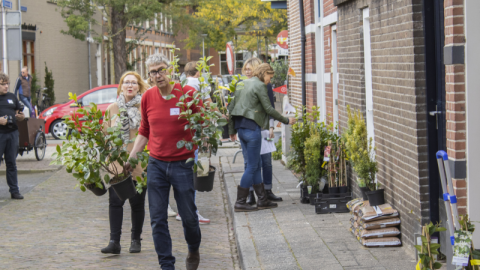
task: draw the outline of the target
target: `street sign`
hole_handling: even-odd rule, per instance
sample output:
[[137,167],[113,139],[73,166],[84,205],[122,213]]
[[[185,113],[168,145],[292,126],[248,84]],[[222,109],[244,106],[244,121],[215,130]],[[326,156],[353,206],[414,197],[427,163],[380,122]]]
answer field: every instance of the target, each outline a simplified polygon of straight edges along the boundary
[[233,50],[230,44],[227,43],[226,48],[226,53],[227,67],[230,75],[233,75],[234,71],[234,57]]
[[3,7],[4,7],[8,9],[12,9],[12,3],[11,1],[3,0]]
[[284,30],[280,32],[277,37],[277,43],[280,47],[284,49],[288,49],[288,30]]
[[287,87],[288,86],[284,85],[273,89],[274,92],[277,92],[283,94],[287,94]]
[[23,12],[27,12],[27,7],[25,6],[21,6],[21,11]]

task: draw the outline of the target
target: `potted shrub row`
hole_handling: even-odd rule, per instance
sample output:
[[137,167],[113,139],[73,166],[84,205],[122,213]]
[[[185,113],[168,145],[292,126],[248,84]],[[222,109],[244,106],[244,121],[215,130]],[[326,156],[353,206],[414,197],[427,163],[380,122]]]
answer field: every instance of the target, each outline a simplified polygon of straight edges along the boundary
[[376,179],[377,167],[377,163],[375,159],[375,148],[373,145],[373,139],[368,137],[366,124],[363,116],[361,112],[357,111],[352,112],[349,106],[347,106],[348,120],[347,128],[343,135],[346,150],[354,171],[356,172],[358,185],[361,189],[364,200],[369,200],[370,205],[373,206],[384,204],[384,190],[379,188],[380,186]]

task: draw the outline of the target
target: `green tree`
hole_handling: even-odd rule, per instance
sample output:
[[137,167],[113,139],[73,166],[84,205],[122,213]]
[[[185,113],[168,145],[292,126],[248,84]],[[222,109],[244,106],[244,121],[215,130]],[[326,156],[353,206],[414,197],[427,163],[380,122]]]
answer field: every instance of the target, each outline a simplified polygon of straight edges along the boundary
[[77,39],[84,41],[87,37],[89,33],[97,40],[101,40],[105,34],[102,32],[98,33],[94,30],[96,25],[103,26],[101,21],[95,20],[97,14],[106,19],[106,27],[101,27],[102,31],[106,31],[106,35],[111,42],[114,59],[114,65],[115,81],[118,82],[121,76],[127,69],[127,56],[126,29],[129,24],[153,19],[156,13],[161,12],[166,4],[170,4],[174,0],[58,0],[57,5],[61,8],[60,12],[67,25],[68,29],[60,31],[64,34],[70,35]]
[[51,105],[54,104],[55,101],[54,84],[53,74],[51,70],[49,71],[45,61],[45,72],[44,83],[46,90],[45,88],[44,93],[50,98],[51,104]]
[[[263,36],[269,37],[269,44],[280,31],[288,28],[286,10],[272,9],[270,3],[257,0],[198,0],[196,1],[181,1],[184,5],[189,4],[193,4],[193,16],[185,16],[172,8],[172,16],[178,20],[177,28],[183,29],[188,25],[188,37],[185,41],[188,48],[193,48],[202,43],[202,38],[201,34],[207,34],[205,41],[205,46],[214,48],[217,50],[224,50],[227,42],[233,40],[236,34],[238,37],[238,48],[242,49],[255,50],[257,45],[256,40],[256,36],[262,36],[262,44],[264,44]],[[265,45],[262,45],[262,52]]]

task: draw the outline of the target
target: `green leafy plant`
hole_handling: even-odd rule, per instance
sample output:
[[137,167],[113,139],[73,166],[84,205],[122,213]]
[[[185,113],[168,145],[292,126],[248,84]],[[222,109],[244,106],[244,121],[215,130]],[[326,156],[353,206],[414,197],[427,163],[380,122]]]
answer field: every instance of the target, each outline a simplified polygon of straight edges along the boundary
[[[318,118],[319,114],[318,111],[314,111],[314,113],[309,113],[303,114],[301,120],[292,125],[291,144],[292,151],[289,156],[289,159],[287,164],[288,168],[292,169],[295,173],[300,174],[300,181],[305,181],[306,161],[304,152],[305,148],[305,144],[306,140],[310,137],[310,130],[312,125],[308,121],[315,122]],[[295,115],[295,118],[299,119],[299,112],[303,111],[302,108],[297,108]]]
[[[106,184],[120,182],[128,176],[124,166],[128,161],[134,169],[139,162],[145,170],[148,160],[148,154],[144,152],[137,153],[137,157],[128,159],[129,155],[127,149],[127,144],[132,142],[132,140],[125,140],[118,125],[111,127],[105,128],[101,122],[102,120],[107,121],[114,119],[107,110],[104,116],[95,103],[91,103],[90,106],[85,106],[75,111],[84,116],[79,116],[75,113],[65,117],[65,122],[68,128],[71,132],[61,146],[57,144],[56,151],[51,157],[55,159],[50,164],[64,165],[68,173],[71,173],[78,182],[75,187],[79,187],[82,191],[86,190],[85,185],[94,186],[99,188],[103,188],[102,179],[104,180]],[[144,173],[141,177],[137,177],[137,191],[141,192],[146,183],[146,177]],[[76,94],[69,93],[69,98],[78,104],[78,102]],[[102,178],[101,173],[102,170],[106,172]],[[114,114],[113,117],[120,117]]]
[[287,64],[283,61],[278,60],[270,63],[275,73],[272,79],[271,78],[271,83],[276,87],[278,87],[284,85],[287,78],[288,70],[288,64]]
[[[466,231],[468,231],[472,233],[472,235],[475,230],[475,225],[471,223],[469,218],[467,214],[465,215],[461,215],[459,218],[459,222],[461,230]],[[475,250],[473,242],[471,243],[470,256],[470,260],[479,260],[480,258],[480,251],[476,250]],[[471,263],[468,263],[470,264],[463,269],[468,270],[476,270],[480,269],[479,265],[471,265]]]
[[439,224],[434,225],[431,221],[429,224],[425,224],[422,228],[422,233],[421,237],[422,241],[422,245],[415,245],[415,247],[418,251],[420,260],[417,266],[419,266],[421,270],[428,270],[439,269],[443,266],[440,262],[435,262],[435,255],[439,255],[439,249],[441,245],[435,243],[431,243],[431,237],[434,233],[439,232],[446,231],[446,228],[438,226]]
[[366,124],[362,114],[358,110],[353,113],[348,105],[347,107],[348,119],[346,131],[343,133],[343,137],[347,154],[353,166],[353,168],[357,175],[357,182],[360,187],[368,187],[371,191],[375,190],[379,187],[375,182],[375,176],[378,170],[376,161],[375,160],[375,149],[372,145],[372,138],[368,139]]
[[[227,120],[222,117],[222,113],[216,111],[217,103],[213,103],[203,106],[199,106],[202,101],[210,93],[203,93],[202,90],[208,86],[210,78],[210,66],[207,62],[213,57],[202,57],[197,64],[197,69],[200,73],[199,82],[200,80],[200,91],[194,93],[190,93],[183,90],[177,90],[182,92],[176,105],[180,108],[180,114],[179,119],[185,119],[189,123],[185,126],[185,130],[189,130],[192,136],[192,140],[186,140],[182,139],[177,142],[177,148],[180,149],[184,147],[190,151],[198,147],[199,154],[216,154],[219,145],[221,145],[221,141],[223,130],[222,126],[227,125]],[[178,57],[176,55],[171,63],[175,72],[178,72]],[[194,166],[195,173],[198,167],[203,171],[207,169],[202,167],[201,163],[197,160]],[[174,94],[170,94],[166,99],[175,98]],[[198,106],[199,110],[194,111],[191,107]],[[181,82],[183,88],[187,80]],[[175,54],[175,49],[171,49],[172,54]],[[187,162],[194,160],[192,157]],[[206,75],[208,79],[204,79]],[[173,80],[171,83],[174,84]]]
[[53,74],[51,70],[49,71],[45,61],[45,74],[44,83],[46,90],[45,88],[44,92],[50,99],[51,104],[53,104],[55,103],[55,99],[54,84]]
[[272,156],[273,160],[278,160],[282,159],[282,141],[280,138],[275,145],[277,150],[272,153]]

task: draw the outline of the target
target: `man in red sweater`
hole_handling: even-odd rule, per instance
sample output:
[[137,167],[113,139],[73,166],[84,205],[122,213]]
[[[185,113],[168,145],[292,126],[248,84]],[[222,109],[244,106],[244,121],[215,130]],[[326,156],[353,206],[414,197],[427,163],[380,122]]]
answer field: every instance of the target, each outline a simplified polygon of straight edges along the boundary
[[[136,157],[136,153],[142,151],[147,143],[150,153],[148,168],[148,178],[147,187],[152,230],[155,248],[161,268],[165,270],[174,270],[175,258],[172,254],[172,243],[168,228],[167,213],[170,189],[172,185],[179,214],[181,214],[185,237],[189,250],[186,261],[186,270],[197,270],[200,260],[199,248],[201,241],[201,234],[194,200],[193,169],[193,161],[186,163],[186,159],[193,158],[195,149],[189,151],[185,148],[177,149],[176,145],[178,141],[182,139],[190,141],[192,137],[189,131],[184,129],[188,122],[184,119],[179,119],[180,108],[175,105],[179,100],[180,96],[189,91],[191,96],[195,92],[194,88],[186,86],[182,89],[180,83],[170,84],[171,80],[168,76],[172,69],[166,57],[161,54],[153,54],[147,59],[146,63],[151,78],[155,78],[156,85],[145,92],[142,97],[141,106],[142,121],[130,157]],[[199,107],[193,105],[191,109],[199,112]],[[204,106],[200,101],[199,106]],[[132,168],[128,163],[127,167]]]

